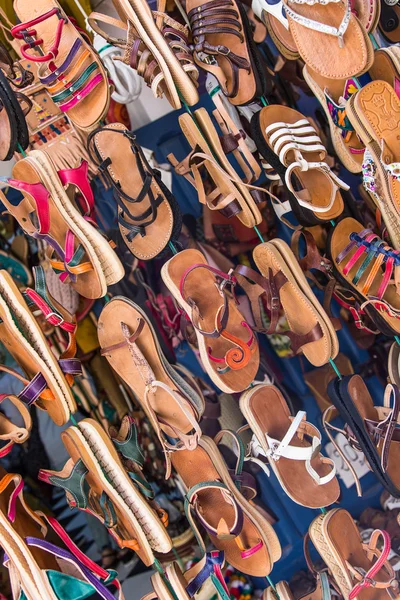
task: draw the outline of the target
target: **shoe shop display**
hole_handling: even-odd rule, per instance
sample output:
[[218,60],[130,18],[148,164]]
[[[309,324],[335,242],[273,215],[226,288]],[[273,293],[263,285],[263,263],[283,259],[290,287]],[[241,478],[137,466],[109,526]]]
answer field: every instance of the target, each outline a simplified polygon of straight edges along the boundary
[[400,600],[400,9],[395,0],[67,0],[9,0],[0,10],[0,600],[82,600],[86,598],[163,600]]

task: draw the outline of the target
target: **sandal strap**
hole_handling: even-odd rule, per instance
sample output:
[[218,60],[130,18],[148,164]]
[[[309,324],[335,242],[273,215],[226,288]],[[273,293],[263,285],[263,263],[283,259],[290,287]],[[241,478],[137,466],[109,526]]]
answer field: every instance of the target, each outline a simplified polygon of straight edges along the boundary
[[[305,17],[297,13],[285,2],[285,12],[294,21],[307,28],[339,38],[338,39],[339,47],[343,49],[344,43],[343,37],[349,25],[351,14],[351,7],[350,0],[344,0],[345,8],[344,16],[338,28]],[[335,2],[337,3],[341,0],[317,0],[308,3],[313,4],[317,3],[321,4],[326,4],[330,2]],[[293,2],[301,4],[305,0],[290,0]]]
[[24,427],[19,427],[13,424],[10,428],[10,420],[2,413],[0,413],[0,427],[2,430],[2,423],[7,422],[7,433],[0,433],[0,440],[8,442],[0,448],[0,458],[3,458],[9,454],[16,443],[19,444],[24,443],[29,437],[32,426],[32,420],[29,411],[23,402],[16,396],[12,394],[0,394],[0,404],[7,398],[14,406],[22,417],[24,423]]
[[[14,38],[26,41],[19,49],[25,59],[41,63],[52,61],[57,57],[63,29],[64,25],[68,23],[68,19],[60,7],[56,7],[31,20],[12,27],[11,32]],[[36,30],[31,28],[53,17],[57,16],[58,20],[53,43],[47,54],[39,56],[34,54],[32,55],[27,53],[28,48],[35,49],[43,44],[43,39],[36,39]],[[55,64],[51,62],[49,68]]]
[[141,469],[143,468],[145,459],[138,440],[138,430],[135,419],[128,415],[123,417],[119,431],[115,428],[110,428],[110,437],[117,451],[127,460],[134,463]]

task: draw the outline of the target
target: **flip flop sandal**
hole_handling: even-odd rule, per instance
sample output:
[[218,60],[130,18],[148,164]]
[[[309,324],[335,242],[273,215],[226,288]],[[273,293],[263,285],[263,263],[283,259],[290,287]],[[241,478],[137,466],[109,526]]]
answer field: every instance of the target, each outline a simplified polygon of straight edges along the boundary
[[15,444],[22,444],[29,438],[32,426],[32,421],[29,411],[25,405],[17,396],[10,394],[0,394],[0,403],[7,399],[11,402],[23,420],[24,426],[20,427],[16,425],[8,418],[4,414],[0,412],[0,440],[6,442],[0,449],[0,458],[3,458],[11,452]]
[[123,124],[115,123],[96,130],[89,135],[88,145],[92,160],[113,190],[115,199],[118,205],[118,219],[120,232],[123,240],[133,255],[145,261],[164,254],[170,240],[176,241],[180,233],[182,219],[178,203],[163,183],[158,171],[154,170],[149,164],[140,146],[135,143],[135,136]]
[[281,548],[277,537],[271,525],[245,497],[240,490],[247,491],[251,488],[254,497],[255,482],[251,476],[242,472],[244,457],[244,445],[240,438],[231,430],[222,430],[215,439],[217,443],[226,432],[233,436],[238,450],[238,459],[234,471],[229,471],[216,444],[206,436],[202,436],[196,449],[173,454],[172,458],[173,466],[181,478],[186,489],[185,504],[185,513],[200,546],[205,553],[204,542],[195,524],[192,512],[208,533],[213,544],[219,550],[224,551],[226,560],[231,566],[248,575],[264,577],[271,572],[273,565],[281,556]]
[[[345,600],[366,600],[373,597],[380,600],[397,597],[398,586],[393,569],[387,559],[391,549],[391,542],[389,534],[383,530],[373,530],[368,544],[363,542],[357,527],[351,515],[345,510],[339,508],[320,515],[310,524],[309,533],[313,543],[330,570]],[[383,546],[377,547],[382,540]],[[367,591],[372,586],[373,590]]]
[[395,91],[397,96],[400,97],[400,45],[378,49],[375,53],[374,63],[369,71],[369,74],[373,80],[385,81],[392,86]]
[[300,56],[289,28],[289,24],[285,12],[282,0],[252,0],[252,7],[253,11],[266,26],[274,44],[282,55],[289,60],[297,60]]
[[26,298],[40,308],[50,322],[55,325],[59,325],[69,333],[70,341],[67,350],[58,361],[49,347],[47,340],[15,283],[7,272],[0,271],[0,339],[10,353],[28,377],[27,379],[13,369],[0,365],[0,370],[12,374],[26,385],[17,397],[29,406],[34,402],[41,408],[47,411],[54,422],[58,425],[64,425],[76,410],[76,405],[70,388],[73,382],[73,377],[81,372],[80,361],[74,358],[76,347],[74,336],[76,326],[63,308],[44,292],[42,296],[34,290],[27,289]]
[[5,45],[0,41],[0,66],[7,78],[12,84],[14,88],[21,89],[27,87],[33,83],[34,77],[33,73],[30,71],[25,69],[18,60],[16,61],[12,58]]
[[[70,458],[60,472],[45,470],[38,472],[40,480],[65,490],[69,505],[88,512],[100,520],[121,548],[129,548],[137,553],[147,567],[154,563],[154,551],[165,553],[171,550],[171,540],[165,528],[168,522],[168,514],[155,503],[152,488],[142,474],[144,459],[137,442],[137,431],[134,419],[127,417],[122,424],[122,434],[126,436],[125,440],[111,440],[99,423],[90,418],[80,421],[78,427],[72,426],[60,434]],[[130,470],[125,469],[119,456],[125,457],[129,462]]]
[[227,290],[229,287],[233,294],[236,281],[232,274],[226,274],[210,266],[200,251],[191,249],[180,252],[163,265],[161,275],[165,284],[177,302],[183,309],[194,328],[204,369],[218,388],[227,393],[241,392],[253,382],[259,367],[259,351],[256,337],[236,306],[235,302]]
[[357,173],[361,172],[364,157],[365,147],[356,133],[352,124],[347,116],[346,105],[349,98],[359,90],[361,86],[356,78],[352,78],[341,80],[336,80],[325,77],[313,71],[306,64],[303,70],[304,78],[317,99],[320,103],[328,120],[332,141],[335,151],[343,165],[352,173]]
[[201,434],[198,422],[204,409],[204,403],[193,390],[168,364],[163,354],[153,327],[147,316],[140,307],[124,297],[114,297],[103,309],[98,322],[98,333],[102,356],[106,357],[111,367],[132,390],[154,428],[164,451],[166,462],[166,479],[170,476],[170,456],[172,452],[195,447]]
[[[399,467],[400,435],[396,426],[400,408],[400,392],[396,385],[388,384],[385,390],[383,406],[374,406],[372,399],[362,378],[358,375],[344,377],[339,383],[336,379],[328,384],[328,394],[333,404],[339,411],[346,424],[343,433],[352,447],[363,452],[371,468],[384,487],[395,497],[400,497],[400,471]],[[329,423],[332,406],[325,412],[323,420],[328,435],[336,448],[337,445],[330,431],[340,431]],[[356,485],[360,495],[361,487]],[[339,448],[338,453],[342,455]]]
[[[370,229],[365,229],[357,220],[347,217],[335,226],[328,241],[328,253],[331,258],[334,278],[356,298],[356,308],[365,312],[378,330],[385,335],[392,337],[400,334],[400,296],[398,287],[400,259],[400,251],[394,250]],[[380,269],[384,266],[385,270]]]
[[349,186],[335,175],[326,162],[327,152],[314,126],[299,112],[287,107],[269,105],[253,116],[251,123],[253,137],[261,154],[278,173],[290,192],[289,199],[293,211],[299,222],[304,225],[311,225],[337,218],[343,212],[344,204],[339,189],[349,190]]
[[[18,205],[11,204],[2,193],[0,198],[9,212],[15,217],[26,234],[48,243],[48,256],[51,266],[60,274],[60,278],[63,282],[69,277],[72,287],[85,298],[102,298],[107,292],[107,286],[117,282],[124,276],[124,269],[116,254],[102,235],[93,225],[94,197],[87,178],[87,164],[84,160],[77,169],[67,169],[57,172],[48,155],[43,152],[35,150],[30,152],[29,156],[21,160],[13,167],[12,178],[0,178],[9,186],[20,191],[23,197]],[[83,217],[67,194],[77,187],[83,197]],[[59,258],[51,258],[55,252]]]
[[400,125],[400,100],[392,86],[384,81],[373,81],[353,95],[347,104],[347,113],[351,122],[367,149],[364,159],[363,169],[364,185],[368,191],[372,194],[384,220],[393,244],[396,248],[400,248],[400,228],[398,224],[400,209],[400,155],[397,134],[397,130]]
[[189,0],[186,6],[187,13],[192,33],[194,48],[193,56],[196,63],[204,70],[213,74],[217,79],[222,91],[234,105],[243,105],[248,104],[265,95],[266,91],[266,84],[265,71],[258,48],[254,41],[249,21],[245,9],[240,2],[233,0]]
[[300,0],[283,0],[285,11],[294,40],[300,54],[307,66],[322,76],[334,79],[347,79],[354,76],[360,75],[369,69],[373,61],[373,46],[364,27],[352,12],[350,0],[339,1],[331,0],[316,0],[312,4],[304,3]]
[[387,41],[392,44],[399,43],[400,41],[400,8],[395,2],[394,4],[390,3],[385,0],[380,0],[381,8],[381,13],[379,23],[379,31],[385,39]]
[[262,600],[276,600],[277,598],[280,600],[294,600],[294,597],[287,582],[285,581],[281,581],[276,584],[274,590],[271,585],[263,591]]
[[[110,584],[117,587],[117,600],[125,600],[115,571],[104,569],[95,563],[78,548],[55,518],[46,515],[40,511],[33,511],[26,502],[23,495],[23,481],[19,474],[7,474],[2,467],[0,473],[0,542],[4,552],[4,564],[8,570],[13,584],[13,599],[26,598],[26,600],[72,600],[76,598],[84,598],[95,594],[106,600],[111,600],[115,598],[113,591],[109,589]],[[53,542],[59,540],[60,547]],[[52,535],[46,536],[50,529]],[[51,537],[51,543],[46,537]]]
[[56,0],[37,0],[34,4],[26,0],[14,0],[14,10],[21,23],[12,28],[11,33],[15,38],[24,42],[20,49],[22,56],[30,61],[40,64],[38,74],[40,82],[48,91],[52,100],[62,112],[66,114],[73,124],[84,130],[90,129],[107,114],[110,98],[110,89],[106,72],[97,54],[80,34]]
[[301,505],[310,508],[322,508],[336,502],[340,494],[340,488],[336,475],[336,467],[331,459],[323,457],[320,452],[321,444],[321,434],[314,426],[306,421],[306,411],[299,411],[295,417],[291,417],[289,408],[280,391],[272,385],[258,385],[243,393],[240,399],[240,408],[253,432],[250,448],[251,456],[267,460],[282,487],[291,499]]

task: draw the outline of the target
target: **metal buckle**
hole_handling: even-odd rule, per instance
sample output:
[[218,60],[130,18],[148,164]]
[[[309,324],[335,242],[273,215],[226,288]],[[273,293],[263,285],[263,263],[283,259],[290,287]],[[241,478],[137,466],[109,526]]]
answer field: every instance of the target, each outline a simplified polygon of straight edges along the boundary
[[59,326],[61,326],[65,321],[65,319],[58,314],[53,311],[51,312],[45,316],[45,320],[48,321],[52,317],[54,317],[60,321],[56,323],[52,323],[52,325]]

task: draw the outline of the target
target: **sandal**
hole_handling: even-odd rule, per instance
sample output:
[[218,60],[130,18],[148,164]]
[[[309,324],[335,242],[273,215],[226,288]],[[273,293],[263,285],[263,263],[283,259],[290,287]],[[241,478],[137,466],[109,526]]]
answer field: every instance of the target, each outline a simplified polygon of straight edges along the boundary
[[62,112],[67,114],[72,123],[82,130],[90,129],[107,114],[110,98],[110,88],[105,70],[97,54],[80,34],[56,0],[38,0],[33,4],[27,0],[15,0],[14,9],[20,23],[12,28],[11,33],[17,39],[23,41],[20,50],[23,57],[35,63],[39,63],[38,75],[40,82],[47,90],[52,100]]
[[346,105],[349,98],[361,88],[360,84],[356,78],[351,78],[343,80],[336,80],[322,76],[312,70],[306,65],[303,70],[304,78],[317,99],[320,103],[328,120],[332,141],[335,151],[343,165],[352,173],[357,173],[361,172],[364,158],[365,147],[356,132],[347,115]]
[[213,74],[216,78],[222,91],[234,105],[243,105],[248,104],[265,95],[266,91],[266,84],[265,71],[259,51],[254,41],[249,21],[245,9],[240,2],[233,0],[188,0],[186,9],[193,37],[193,56],[196,63],[204,70]]
[[370,192],[381,213],[394,247],[400,249],[400,229],[399,225],[400,203],[400,155],[397,134],[397,130],[400,124],[400,100],[392,86],[385,81],[372,81],[351,97],[347,105],[347,114],[354,128],[367,148],[363,165],[364,187]]
[[18,60],[16,61],[12,58],[5,45],[0,41],[0,66],[10,83],[12,83],[13,87],[18,89],[22,89],[32,84],[34,79],[34,74],[30,71],[25,69]]
[[[23,495],[23,481],[19,474],[8,474],[0,467],[0,542],[4,552],[4,565],[8,569],[10,578],[13,583],[12,587],[14,600],[25,598],[29,600],[75,600],[96,594],[105,600],[113,600],[115,596],[108,586],[114,586],[118,589],[117,600],[124,600],[120,583],[115,577],[115,571],[104,569],[95,563],[78,548],[55,518],[47,515],[40,511],[33,511],[26,502]],[[59,546],[53,541],[58,540]],[[47,535],[50,529],[51,535]]]
[[[118,282],[124,276],[124,269],[116,254],[102,235],[94,226],[94,197],[87,178],[88,166],[84,160],[77,169],[67,169],[57,172],[48,154],[35,150],[30,152],[28,157],[21,159],[12,169],[13,178],[0,178],[9,186],[20,191],[23,197],[17,206],[13,204],[0,192],[0,197],[6,208],[16,219],[27,235],[44,240],[48,245],[48,258],[53,269],[60,274],[61,282],[69,278],[73,288],[85,298],[102,298],[107,292],[107,286]],[[68,194],[77,188],[83,197],[82,215],[77,208],[78,202],[73,203]],[[58,258],[52,258],[55,252]]]
[[[64,425],[76,410],[76,405],[71,390],[74,375],[80,374],[81,370],[80,361],[74,358],[76,349],[75,336],[76,326],[71,317],[54,299],[49,296],[43,283],[44,275],[38,270],[36,291],[28,288],[25,293],[26,301],[8,273],[4,271],[0,271],[0,340],[27,376],[28,380],[18,372],[1,364],[0,370],[11,374],[24,383],[25,387],[18,395],[19,399],[29,406],[35,402],[39,407],[48,411],[49,415],[57,425]],[[29,309],[28,304],[35,304],[42,312],[50,323],[65,330],[70,337],[68,347],[58,361],[49,347],[40,327]]]
[[398,44],[400,41],[400,7],[397,3],[393,4],[389,4],[384,0],[380,0],[381,7],[381,11],[379,23],[379,31],[387,42],[390,44]]
[[314,426],[306,421],[306,413],[300,410],[295,417],[291,417],[289,408],[280,391],[272,385],[258,385],[243,393],[240,399],[240,408],[253,432],[253,437],[249,447],[251,456],[267,460],[282,487],[292,500],[303,506],[314,509],[325,507],[336,502],[340,494],[339,482],[335,476],[336,468],[332,460],[322,456],[319,451],[321,447],[321,434]]
[[148,260],[164,254],[169,241],[177,242],[180,232],[182,219],[178,203],[163,183],[158,171],[154,170],[149,164],[141,148],[135,141],[135,135],[119,122],[93,131],[88,138],[88,146],[92,161],[98,166],[99,171],[113,190],[115,199],[118,205],[118,222],[122,238],[132,254],[142,260]]
[[252,136],[260,153],[277,172],[288,188],[291,207],[300,224],[308,226],[331,220],[340,216],[345,206],[339,188],[348,190],[349,186],[335,175],[326,162],[327,151],[314,127],[307,118],[292,108],[271,105],[264,108],[253,116],[251,123]]
[[286,581],[281,581],[276,584],[274,590],[271,585],[265,589],[262,596],[262,600],[276,600],[277,598],[280,600],[295,600],[290,588]]
[[[71,508],[75,507],[88,512],[100,520],[121,548],[128,548],[136,552],[146,566],[152,565],[155,559],[153,551],[164,553],[171,551],[171,541],[165,527],[168,522],[168,514],[153,501],[154,496],[151,486],[142,475],[143,455],[137,443],[137,431],[134,419],[126,416],[121,427],[125,440],[111,440],[100,425],[91,418],[80,421],[78,427],[71,426],[60,434],[70,458],[60,472],[45,470],[38,472],[40,480],[65,490],[68,503]],[[120,455],[129,460],[130,470],[126,470],[121,462]]]
[[15,424],[0,411],[0,440],[6,442],[0,449],[0,459],[8,455],[12,450],[15,444],[22,444],[29,438],[32,426],[32,421],[29,411],[23,402],[16,396],[12,394],[0,394],[0,403],[7,399],[11,402],[23,420],[24,426],[20,427]]
[[334,278],[356,298],[356,311],[365,313],[380,332],[390,337],[400,334],[400,296],[397,283],[399,279],[400,251],[394,250],[383,240],[370,229],[364,229],[360,223],[352,218],[346,218],[336,225],[328,241],[328,253],[331,257]]
[[253,382],[259,367],[259,352],[257,340],[250,327],[240,313],[228,289],[234,293],[236,278],[231,274],[226,274],[210,266],[201,251],[191,249],[180,252],[163,265],[161,275],[165,284],[194,327],[203,366],[207,373],[218,388],[227,393],[241,392]]
[[294,40],[289,28],[289,24],[286,16],[282,0],[275,1],[261,0],[252,0],[252,8],[254,12],[266,26],[273,42],[280,53],[288,60],[297,60],[300,56]]
[[274,564],[281,556],[281,549],[278,538],[272,527],[256,508],[246,498],[242,493],[252,491],[251,496],[255,495],[255,482],[249,474],[242,473],[244,457],[244,447],[242,441],[232,431],[222,430],[215,439],[217,444],[225,433],[232,435],[239,453],[235,471],[229,471],[215,442],[205,436],[200,439],[198,447],[194,450],[174,453],[172,457],[173,466],[181,478],[186,489],[185,506],[185,513],[200,546],[204,550],[204,541],[194,522],[192,510],[209,535],[214,546],[225,553],[226,560],[231,566],[248,575],[264,577],[270,573]]
[[[388,384],[385,389],[383,406],[374,406],[373,401],[363,380],[360,375],[344,376],[340,381],[336,379],[330,382],[328,388],[328,394],[333,404],[339,411],[342,418],[346,424],[343,431],[333,426],[329,423],[331,417],[332,407],[326,410],[323,417],[323,422],[328,435],[338,452],[342,456],[341,450],[337,446],[336,442],[330,431],[343,433],[351,447],[363,452],[371,469],[384,487],[395,497],[400,497],[400,470],[399,466],[400,448],[400,435],[397,425],[400,407],[400,392],[396,385]],[[355,476],[359,496],[361,494],[361,487]],[[354,470],[350,469],[354,476]]]
[[351,77],[360,75],[369,69],[373,61],[373,47],[366,31],[357,18],[351,11],[351,4],[350,0],[339,2],[332,0],[318,0],[308,3],[304,3],[300,0],[283,0],[286,15],[288,19],[291,32],[300,54],[307,66],[322,76],[333,79],[347,79]]
[[[166,479],[170,476],[170,460],[172,452],[195,447],[201,434],[198,422],[204,409],[204,402],[198,395],[174,370],[167,362],[163,354],[153,327],[143,310],[128,299],[121,297],[114,297],[103,309],[98,322],[98,334],[102,356],[106,357],[111,367],[132,390],[155,430],[164,451],[166,463]],[[171,437],[175,443],[171,443]]]
[[5,161],[10,160],[17,149],[26,150],[29,144],[29,135],[26,122],[25,117],[32,108],[32,103],[30,99],[22,93],[13,91],[5,76],[0,69],[0,127],[1,131],[0,160]]
[[395,91],[397,96],[400,98],[400,48],[397,44],[389,47],[380,49],[375,52],[374,58],[374,62],[369,71],[370,77],[374,80],[386,81],[388,84],[392,86]]
[[[318,516],[310,525],[309,532],[312,542],[327,565],[335,580],[345,600],[366,600],[372,597],[377,600],[385,600],[388,596],[393,599],[397,597],[398,586],[393,569],[387,559],[391,549],[391,542],[389,534],[382,530],[373,530],[368,544],[363,542],[357,527],[352,517],[346,510],[338,508]],[[377,547],[382,538],[383,546]],[[368,591],[372,586],[373,590]]]
[[305,595],[297,599],[300,600],[333,600],[333,598],[341,596],[340,591],[331,574],[328,570],[326,566],[318,570],[311,559],[309,550],[310,536],[308,532],[305,533],[303,544],[304,556],[310,573],[313,577],[315,581],[315,588],[310,592]]

